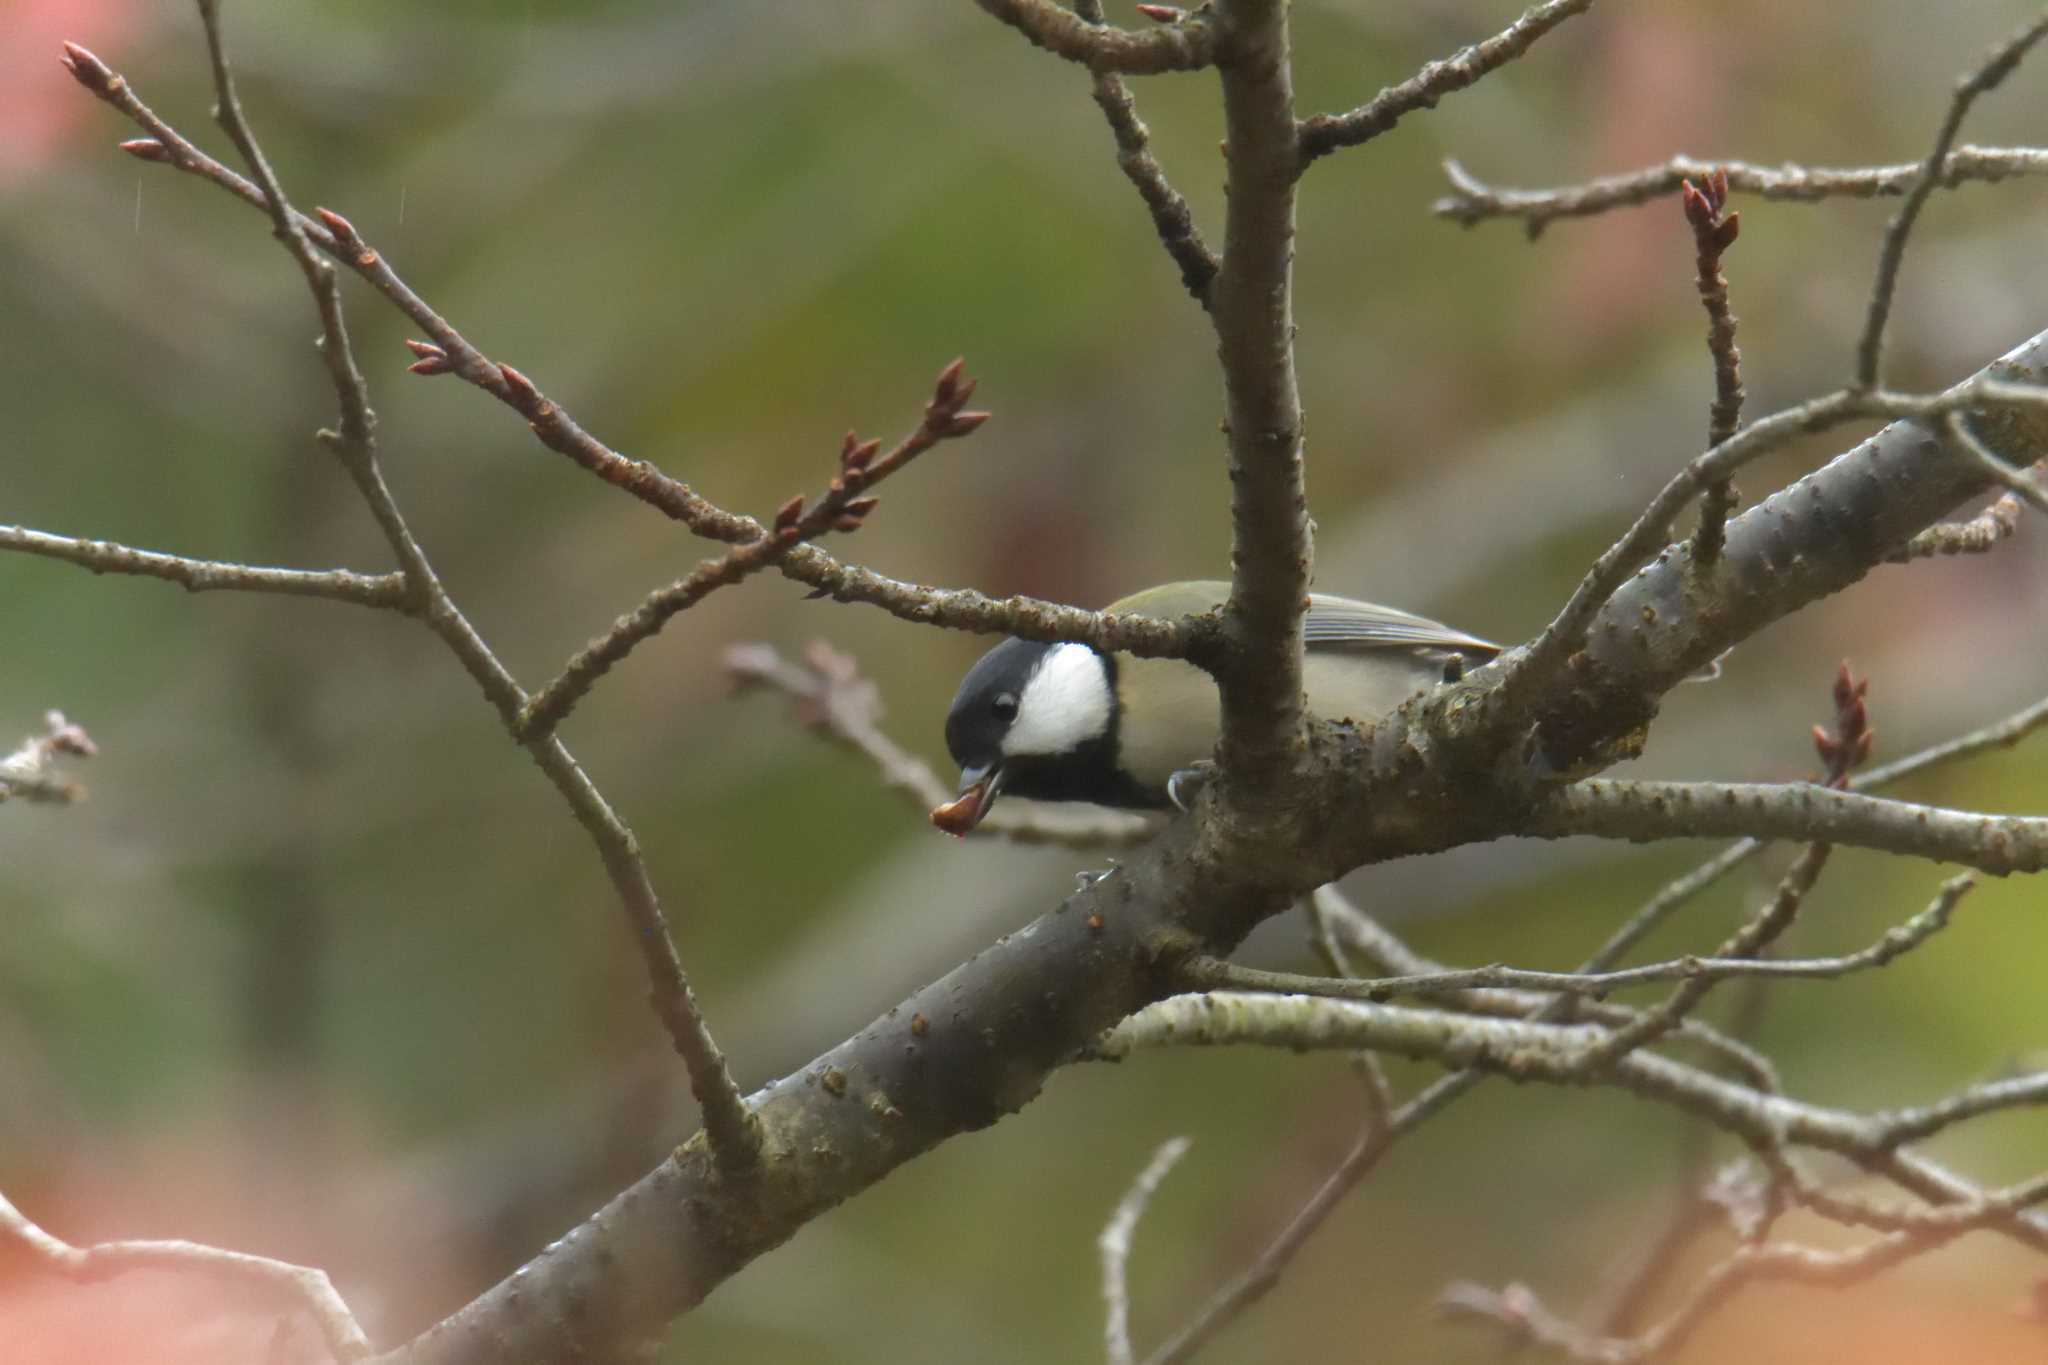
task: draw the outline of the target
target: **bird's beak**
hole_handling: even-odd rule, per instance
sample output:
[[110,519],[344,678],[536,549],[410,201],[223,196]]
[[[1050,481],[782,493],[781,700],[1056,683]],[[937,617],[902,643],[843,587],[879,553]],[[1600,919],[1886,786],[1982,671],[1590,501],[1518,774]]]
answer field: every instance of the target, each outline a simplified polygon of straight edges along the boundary
[[958,798],[934,809],[930,814],[931,822],[943,831],[962,838],[979,824],[996,801],[1002,785],[1003,769],[997,764],[991,763],[962,769]]

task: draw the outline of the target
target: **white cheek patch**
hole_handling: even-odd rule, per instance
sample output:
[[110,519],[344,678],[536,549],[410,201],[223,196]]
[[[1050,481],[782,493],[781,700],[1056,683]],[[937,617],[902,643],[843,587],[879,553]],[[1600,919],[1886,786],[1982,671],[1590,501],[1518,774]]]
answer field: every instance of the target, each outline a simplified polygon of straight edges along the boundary
[[1006,756],[1048,756],[1069,752],[1108,733],[1113,701],[1103,661],[1090,647],[1075,643],[1062,643],[1046,653],[1019,696],[1017,717],[1004,736],[1000,747]]

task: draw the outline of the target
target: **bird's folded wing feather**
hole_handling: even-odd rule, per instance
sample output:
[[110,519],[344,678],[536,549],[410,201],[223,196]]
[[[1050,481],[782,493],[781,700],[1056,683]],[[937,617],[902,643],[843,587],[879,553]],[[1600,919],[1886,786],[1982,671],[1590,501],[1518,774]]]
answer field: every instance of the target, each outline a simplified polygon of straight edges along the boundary
[[1500,646],[1423,617],[1374,604],[1313,593],[1304,625],[1304,641],[1307,646],[1329,648],[1416,648],[1450,650],[1489,657],[1500,652]]

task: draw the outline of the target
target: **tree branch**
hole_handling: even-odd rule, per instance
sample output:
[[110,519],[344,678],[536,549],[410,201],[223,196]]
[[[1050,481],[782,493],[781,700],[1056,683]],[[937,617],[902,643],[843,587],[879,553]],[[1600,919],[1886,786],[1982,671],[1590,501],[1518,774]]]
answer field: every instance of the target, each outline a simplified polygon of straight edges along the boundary
[[1843,844],[1961,864],[1995,875],[2038,871],[2048,864],[2048,817],[1993,816],[1831,790],[1810,784],[1623,782],[1595,779],[1563,789],[1548,801],[1524,831],[1542,838],[1585,835],[1640,841],[1669,838],[1725,837],[1733,835]]
[[315,571],[251,566],[230,562],[189,558],[134,548],[111,542],[58,536],[15,525],[0,525],[0,549],[64,561],[100,574],[111,573],[156,578],[175,583],[192,592],[229,590],[324,598],[379,608],[405,608],[407,591],[401,573],[364,574],[348,570]]
[[1806,959],[1737,957],[1723,954],[1695,956],[1611,971],[1551,972],[1496,965],[1372,978],[1349,979],[1260,970],[1214,959],[1197,959],[1186,965],[1184,979],[1190,989],[1289,994],[1381,1002],[1400,996],[1436,996],[1479,989],[1551,992],[1600,999],[1617,990],[1662,982],[1715,981],[1742,978],[1789,979],[1836,979],[1885,965],[1918,947],[1949,924],[1955,907],[1975,883],[1966,873],[1946,882],[1932,904],[1862,949],[1847,954]]
[[[525,694],[452,600],[425,556],[384,480],[378,463],[374,416],[346,334],[333,269],[315,256],[310,238],[265,161],[235,99],[219,25],[217,0],[198,0],[211,56],[221,119],[260,182],[277,235],[300,266],[318,305],[323,325],[323,352],[342,412],[340,431],[319,433],[346,469],[391,547],[422,617],[476,680],[515,736]],[[759,1151],[759,1132],[697,1005],[633,836],[558,740],[550,738],[525,744],[593,839],[626,911],[651,982],[650,1001],[683,1060],[714,1151],[727,1166],[745,1166]],[[67,61],[75,75],[97,93],[122,94],[126,86],[102,78],[105,68],[82,49],[67,46]]]
[[[431,342],[413,342],[413,372],[424,375],[453,373],[519,412],[545,446],[705,538],[736,545],[758,540],[767,532],[759,521],[724,509],[646,461],[628,458],[587,432],[518,370],[489,359],[416,294],[341,215],[322,209],[316,221],[292,210],[290,215],[309,244],[350,268],[428,333]],[[906,621],[980,633],[1013,634],[1040,640],[1071,640],[1146,657],[1189,657],[1216,649],[1217,627],[1208,617],[1169,622],[1140,616],[1107,614],[1020,596],[996,600],[974,591],[909,584],[839,560],[814,546],[798,545],[775,564],[784,575],[840,602],[875,605]],[[67,65],[81,85],[152,135],[120,145],[132,155],[197,175],[267,213],[269,200],[257,185],[205,154],[143,104],[126,80],[81,46],[66,44]]]
[[1050,0],[976,0],[984,11],[1021,32],[1035,45],[1095,71],[1139,75],[1198,70],[1216,61],[1216,36],[1206,16],[1197,15],[1145,31],[1131,31],[1091,22]]
[[1921,210],[1937,186],[1963,122],[1976,98],[2001,84],[2048,29],[2048,11],[1993,48],[1978,67],[1957,84],[1931,150],[1906,191],[1899,211],[1887,226],[1876,270],[1864,329],[1855,352],[1854,383],[1861,389],[1877,385],[1885,330],[1907,242]]
[[[1701,159],[1681,155],[1657,166],[1559,188],[1535,190],[1498,189],[1481,182],[1454,159],[1443,164],[1453,192],[1434,203],[1431,211],[1468,227],[1495,218],[1521,219],[1532,241],[1554,220],[1595,216],[1678,193],[1684,181],[1724,171],[1731,189],[1770,200],[1811,203],[1831,198],[1873,198],[1902,196],[1918,181],[1926,162],[1859,168],[1808,167],[1788,162],[1772,168],[1739,160]],[[1954,148],[1943,161],[1938,184],[1953,189],[1968,183],[1997,183],[2010,178],[2048,172],[2048,149],[1963,147]]]
[[[1110,128],[1117,147],[1117,164],[1145,202],[1162,245],[1180,268],[1183,285],[1197,302],[1208,307],[1208,291],[1220,264],[1193,222],[1192,210],[1167,179],[1164,169],[1150,151],[1148,130],[1137,114],[1135,103],[1125,82],[1112,72],[1096,72],[1093,81],[1093,95]],[[1075,13],[1092,25],[1103,23],[1102,0],[1075,0]]]
[[1133,1234],[1146,1208],[1161,1183],[1190,1148],[1191,1139],[1178,1136],[1163,1143],[1132,1184],[1098,1237],[1105,1308],[1105,1349],[1109,1365],[1132,1365],[1134,1358],[1129,1325],[1129,1301],[1126,1271]]
[[861,441],[852,430],[846,433],[839,456],[840,469],[825,493],[806,510],[802,497],[791,498],[777,514],[771,529],[714,560],[704,561],[690,576],[650,593],[641,604],[573,657],[560,675],[521,707],[515,731],[523,741],[549,735],[604,674],[642,642],[659,632],[667,621],[721,587],[730,586],[786,557],[792,548],[831,532],[856,532],[880,500],[866,492],[942,441],[967,437],[987,420],[988,412],[964,410],[979,381],[962,377],[962,362],[957,359],[942,369],[918,427],[879,459],[880,439]]
[[1443,96],[1471,87],[1488,74],[1517,59],[1558,25],[1590,8],[1593,0],[1548,0],[1529,9],[1504,31],[1423,67],[1413,78],[1382,90],[1368,103],[1341,115],[1320,114],[1303,121],[1299,129],[1301,168],[1339,148],[1359,145],[1390,130],[1407,114],[1434,107]]
[[1230,647],[1217,677],[1222,694],[1221,764],[1226,777],[1243,780],[1253,793],[1270,789],[1297,761],[1304,719],[1300,631],[1312,574],[1313,546],[1306,501],[1301,414],[1293,350],[1292,273],[1296,180],[1300,162],[1294,121],[1288,7],[1284,0],[1221,0],[1216,21],[1225,53],[1220,68],[1224,115],[1227,206],[1223,263],[1211,289],[1210,307],[1224,379],[1232,525],[1232,588],[1223,616]]

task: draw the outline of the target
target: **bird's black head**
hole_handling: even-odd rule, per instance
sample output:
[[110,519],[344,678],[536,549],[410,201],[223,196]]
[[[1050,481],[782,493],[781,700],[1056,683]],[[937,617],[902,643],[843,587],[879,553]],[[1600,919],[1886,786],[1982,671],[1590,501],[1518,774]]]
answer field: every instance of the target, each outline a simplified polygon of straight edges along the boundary
[[965,833],[987,812],[1000,792],[1042,800],[1111,800],[1120,787],[1114,758],[1117,711],[1114,661],[1083,644],[1033,642],[1013,638],[996,645],[969,670],[954,699],[944,727],[948,748],[961,770],[961,799],[934,812],[934,820],[950,832]]

